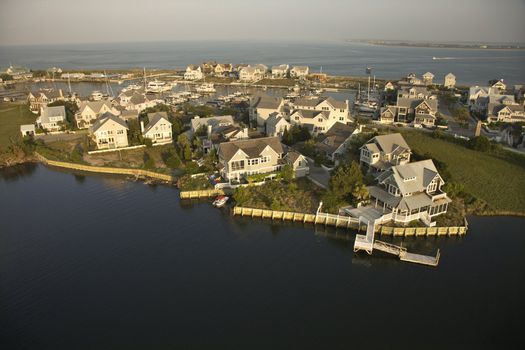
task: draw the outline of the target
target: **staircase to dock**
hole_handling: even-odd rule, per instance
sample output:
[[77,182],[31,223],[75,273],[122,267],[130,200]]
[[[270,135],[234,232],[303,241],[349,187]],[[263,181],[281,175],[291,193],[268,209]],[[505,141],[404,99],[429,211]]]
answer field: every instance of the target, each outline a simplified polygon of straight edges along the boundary
[[407,248],[378,240],[375,240],[375,233],[376,221],[368,221],[366,235],[357,234],[354,245],[354,252],[362,250],[366,251],[370,256],[374,249],[389,254],[397,256],[402,261],[420,264],[430,266],[437,266],[439,262],[440,252],[438,248],[436,256],[430,256],[412,253],[408,252]]

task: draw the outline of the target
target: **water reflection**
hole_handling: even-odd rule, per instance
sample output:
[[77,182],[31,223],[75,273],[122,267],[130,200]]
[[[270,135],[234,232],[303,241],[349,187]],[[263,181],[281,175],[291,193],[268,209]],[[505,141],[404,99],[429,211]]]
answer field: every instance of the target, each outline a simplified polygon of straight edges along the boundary
[[38,166],[38,163],[24,163],[4,168],[0,168],[0,178],[6,182],[13,182],[25,177],[30,177],[36,170]]

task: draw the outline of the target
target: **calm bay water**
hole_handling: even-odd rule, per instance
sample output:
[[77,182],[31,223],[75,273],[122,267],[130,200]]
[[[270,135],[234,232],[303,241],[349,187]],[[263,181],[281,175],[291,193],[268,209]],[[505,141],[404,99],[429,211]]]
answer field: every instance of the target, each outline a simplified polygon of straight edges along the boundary
[[63,349],[284,348],[398,348],[521,348],[525,290],[524,219],[506,217],[470,218],[470,230],[465,238],[416,239],[402,242],[418,252],[433,253],[440,246],[443,258],[438,268],[432,268],[402,263],[390,257],[356,255],[352,252],[353,234],[311,226],[273,223],[229,216],[229,212],[215,209],[207,202],[183,203],[178,198],[178,191],[170,187],[145,185],[111,177],[74,175],[33,165],[3,170],[0,175],[0,346],[4,349]]
[[[24,46],[0,46],[0,67],[12,64],[25,65],[34,69],[44,69],[54,66],[70,69],[110,69],[135,67],[158,68],[183,68],[188,65],[210,60],[238,63],[263,63],[269,65],[288,63],[294,65],[308,65],[315,71],[321,71],[335,75],[348,75],[363,76],[366,66],[372,66],[376,75],[383,78],[396,79],[411,72],[422,74],[429,70],[434,73],[438,82],[442,81],[445,74],[453,72],[461,84],[486,84],[489,79],[501,78],[511,84],[525,83],[525,51],[483,50],[396,47],[376,46],[359,43],[328,41],[321,43],[301,42],[233,41],[214,42],[208,41],[180,41],[168,42],[56,45]],[[446,59],[432,60],[433,57]]]

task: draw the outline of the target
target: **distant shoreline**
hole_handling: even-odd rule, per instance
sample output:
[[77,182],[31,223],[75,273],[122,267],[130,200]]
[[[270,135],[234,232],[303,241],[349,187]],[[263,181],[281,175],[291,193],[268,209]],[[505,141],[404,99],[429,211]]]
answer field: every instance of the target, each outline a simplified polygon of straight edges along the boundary
[[423,48],[446,49],[460,49],[484,51],[520,51],[525,50],[525,45],[506,45],[502,44],[498,45],[494,44],[459,44],[435,43],[413,42],[395,41],[373,40],[350,40],[347,42],[353,42],[369,44],[369,45],[382,46],[407,47],[412,48]]

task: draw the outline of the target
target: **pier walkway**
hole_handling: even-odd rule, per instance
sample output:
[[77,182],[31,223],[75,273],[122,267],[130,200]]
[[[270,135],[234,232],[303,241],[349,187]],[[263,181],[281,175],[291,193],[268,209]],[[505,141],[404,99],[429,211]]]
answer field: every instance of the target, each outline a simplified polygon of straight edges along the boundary
[[378,240],[375,240],[375,234],[376,220],[372,221],[368,221],[366,235],[358,234],[356,237],[353,250],[356,252],[362,250],[366,251],[370,256],[374,249],[397,256],[402,261],[414,263],[431,266],[437,266],[439,262],[440,254],[439,248],[435,257],[412,253],[409,253],[406,248],[396,245]]

